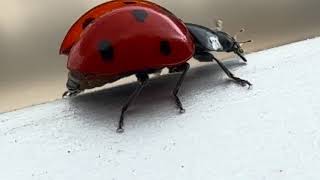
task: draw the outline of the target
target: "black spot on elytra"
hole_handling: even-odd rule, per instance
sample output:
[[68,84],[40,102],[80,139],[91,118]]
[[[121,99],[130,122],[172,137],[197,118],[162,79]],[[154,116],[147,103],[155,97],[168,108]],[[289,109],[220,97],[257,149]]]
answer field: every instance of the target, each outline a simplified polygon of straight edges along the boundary
[[98,50],[101,56],[104,61],[108,62],[113,58],[114,54],[114,50],[111,43],[108,41],[105,40],[101,41],[98,45]]
[[136,2],[132,1],[127,1],[125,2],[122,3],[129,5],[130,4],[136,4]]
[[166,56],[167,56],[171,54],[171,50],[170,43],[168,41],[164,40],[160,42],[160,50],[161,54],[162,54]]
[[144,22],[148,15],[148,14],[145,10],[139,9],[141,10],[133,10],[132,13],[135,18],[138,22]]
[[90,17],[88,18],[83,22],[82,27],[84,29],[96,19],[94,18]]

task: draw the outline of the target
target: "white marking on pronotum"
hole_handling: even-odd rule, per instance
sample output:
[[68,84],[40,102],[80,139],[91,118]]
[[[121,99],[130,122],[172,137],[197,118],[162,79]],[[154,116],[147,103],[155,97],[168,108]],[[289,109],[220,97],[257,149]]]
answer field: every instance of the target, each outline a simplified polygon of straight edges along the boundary
[[223,50],[223,48],[219,41],[218,37],[216,36],[211,36],[209,39],[210,43],[212,46],[213,50],[217,51],[222,50]]

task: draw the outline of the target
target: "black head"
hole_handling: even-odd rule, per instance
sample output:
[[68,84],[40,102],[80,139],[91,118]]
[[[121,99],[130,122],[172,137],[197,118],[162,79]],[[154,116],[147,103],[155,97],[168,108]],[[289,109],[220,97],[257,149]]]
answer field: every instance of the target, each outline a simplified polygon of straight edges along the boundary
[[[238,42],[235,37],[233,37],[227,33],[222,31],[216,31],[216,35],[218,36],[219,41],[225,52],[233,52],[240,56],[244,61],[247,61],[244,56],[244,51],[242,47],[241,47],[243,43],[253,42],[250,40],[243,42]],[[242,32],[243,32],[243,30],[239,31]]]
[[[244,43],[251,42],[251,39],[250,41],[242,42],[238,42],[235,37],[233,37],[227,33],[222,31],[216,30],[212,30],[206,27],[194,24],[186,23],[187,26],[190,32],[194,38],[196,42],[195,42],[197,50],[198,51],[208,51],[229,52],[233,52],[240,56],[244,61],[247,61],[244,56],[244,50],[240,46]],[[241,32],[244,30],[240,31]]]
[[232,52],[242,50],[239,44],[234,38],[234,37],[231,36],[225,32],[221,31],[216,31],[216,35],[218,36],[219,41],[222,46],[224,51],[227,52]]

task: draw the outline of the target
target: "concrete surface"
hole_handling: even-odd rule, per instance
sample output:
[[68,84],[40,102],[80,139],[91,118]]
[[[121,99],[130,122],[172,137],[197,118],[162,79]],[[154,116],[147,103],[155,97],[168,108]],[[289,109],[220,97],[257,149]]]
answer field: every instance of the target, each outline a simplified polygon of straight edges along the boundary
[[78,179],[143,180],[206,180],[210,179],[221,180],[320,180],[320,87],[319,83],[320,67],[320,38],[301,42],[248,55],[249,62],[246,66],[238,60],[227,61],[226,65],[238,76],[250,80],[255,86],[250,90],[232,83],[215,64],[209,64],[191,70],[183,86],[180,96],[187,112],[180,116],[170,96],[170,92],[178,76],[172,75],[153,79],[127,115],[124,135],[115,133],[120,107],[137,84],[130,84],[85,95],[69,100],[61,100],[12,112],[0,114],[0,180],[35,179]]

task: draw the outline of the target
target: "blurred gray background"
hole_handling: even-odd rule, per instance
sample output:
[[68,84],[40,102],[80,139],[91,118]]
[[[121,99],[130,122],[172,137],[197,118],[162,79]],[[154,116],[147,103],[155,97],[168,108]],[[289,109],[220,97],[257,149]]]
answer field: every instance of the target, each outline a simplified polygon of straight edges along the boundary
[[[65,66],[67,57],[58,55],[60,44],[69,28],[77,18],[90,8],[105,1],[99,0],[46,0],[0,0],[0,15],[0,112],[6,111],[37,103],[53,100],[61,97],[61,93],[65,90],[65,84],[67,72]],[[216,19],[222,19],[224,23],[224,30],[232,34],[236,33],[243,26],[247,31],[238,37],[242,40],[253,39],[254,43],[247,45],[245,49],[251,52],[284,44],[317,36],[320,34],[320,26],[319,22],[320,16],[320,0],[212,0],[153,0],[167,8],[187,22],[202,24],[214,28]]]

